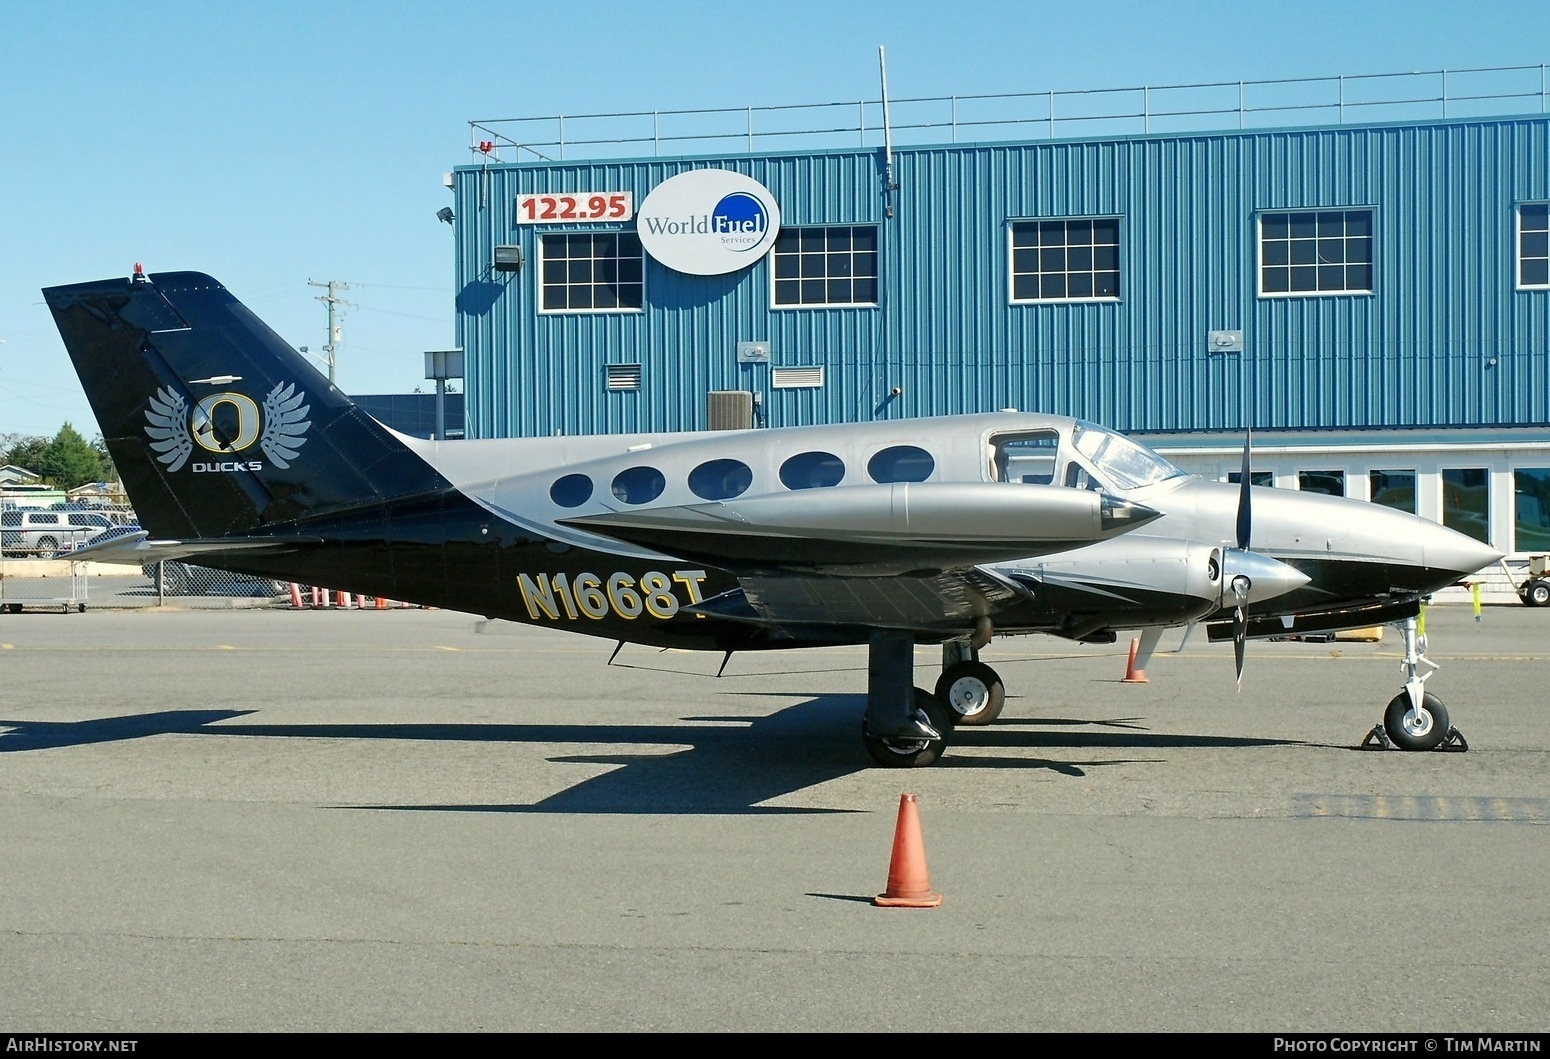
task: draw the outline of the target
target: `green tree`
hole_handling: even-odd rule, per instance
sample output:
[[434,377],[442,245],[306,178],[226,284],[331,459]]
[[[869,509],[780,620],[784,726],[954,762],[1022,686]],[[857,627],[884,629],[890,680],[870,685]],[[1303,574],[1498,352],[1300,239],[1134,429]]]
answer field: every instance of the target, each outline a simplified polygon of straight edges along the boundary
[[36,471],[52,481],[56,487],[67,490],[101,479],[102,467],[100,458],[83,436],[66,422],[39,456]]
[[38,459],[49,443],[49,439],[38,436],[26,436],[18,434],[7,434],[0,438],[0,465],[10,464],[40,473],[38,466]]
[[98,457],[100,466],[99,480],[107,482],[114,482],[119,481],[119,476],[102,434],[98,434],[91,443],[91,447]]

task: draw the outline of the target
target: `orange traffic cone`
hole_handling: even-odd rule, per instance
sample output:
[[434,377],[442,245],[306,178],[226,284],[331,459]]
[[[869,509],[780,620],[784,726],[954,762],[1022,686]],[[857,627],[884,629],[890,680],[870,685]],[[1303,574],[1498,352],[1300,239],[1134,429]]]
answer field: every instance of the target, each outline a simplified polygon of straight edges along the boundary
[[935,907],[941,904],[942,894],[931,892],[917,808],[917,796],[911,792],[901,796],[888,877],[887,891],[873,898],[873,905],[888,907]]
[[1125,676],[1121,680],[1125,683],[1145,683],[1149,682],[1144,670],[1136,668],[1135,663],[1140,643],[1139,639],[1133,639],[1130,645]]

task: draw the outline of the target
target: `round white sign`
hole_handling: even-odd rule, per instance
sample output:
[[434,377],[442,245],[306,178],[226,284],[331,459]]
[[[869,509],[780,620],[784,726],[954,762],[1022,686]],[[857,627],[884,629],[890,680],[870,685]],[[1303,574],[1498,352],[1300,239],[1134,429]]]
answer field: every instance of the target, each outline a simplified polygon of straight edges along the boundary
[[720,168],[683,172],[654,187],[641,204],[636,217],[639,239],[648,254],[667,267],[691,275],[722,275],[745,268],[761,259],[773,245],[780,225],[780,211],[772,193],[755,179]]

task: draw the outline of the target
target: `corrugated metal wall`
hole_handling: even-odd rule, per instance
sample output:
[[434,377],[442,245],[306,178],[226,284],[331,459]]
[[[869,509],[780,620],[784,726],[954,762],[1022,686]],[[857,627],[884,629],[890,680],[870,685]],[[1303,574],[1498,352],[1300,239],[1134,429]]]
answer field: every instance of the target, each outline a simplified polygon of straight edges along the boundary
[[[469,436],[703,429],[710,390],[754,390],[770,426],[1016,408],[1076,414],[1137,433],[1207,430],[1550,425],[1550,291],[1515,291],[1515,206],[1550,199],[1550,117],[1527,118],[902,149],[894,151],[896,193],[885,198],[884,156],[871,150],[460,168],[455,173],[459,341],[466,351]],[[876,308],[771,309],[770,260],[721,278],[686,276],[647,260],[644,313],[539,314],[537,235],[566,228],[514,224],[514,199],[520,193],[631,191],[637,207],[655,185],[687,168],[733,169],[761,181],[779,200],[783,225],[879,224],[881,301]],[[1370,206],[1375,212],[1374,292],[1370,295],[1260,298],[1256,277],[1259,210]],[[1121,298],[1116,302],[1009,304],[1009,220],[1094,215],[1120,217]],[[822,389],[773,389],[771,367],[812,366],[826,369]],[[607,391],[609,363],[642,364],[640,391]],[[490,270],[494,244],[521,244],[528,263],[519,273]],[[1243,330],[1242,354],[1211,353],[1206,338],[1212,330]],[[772,365],[740,365],[738,341],[768,342]]]

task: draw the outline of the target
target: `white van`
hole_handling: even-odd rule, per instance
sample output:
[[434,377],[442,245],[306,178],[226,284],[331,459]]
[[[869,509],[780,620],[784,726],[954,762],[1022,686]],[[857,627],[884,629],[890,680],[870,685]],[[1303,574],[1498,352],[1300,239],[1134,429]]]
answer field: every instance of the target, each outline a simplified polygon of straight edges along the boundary
[[0,511],[0,548],[7,557],[35,557],[48,559],[81,546],[112,527],[114,523],[107,515],[96,512],[70,511],[71,512],[24,510]]

